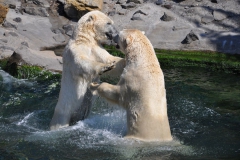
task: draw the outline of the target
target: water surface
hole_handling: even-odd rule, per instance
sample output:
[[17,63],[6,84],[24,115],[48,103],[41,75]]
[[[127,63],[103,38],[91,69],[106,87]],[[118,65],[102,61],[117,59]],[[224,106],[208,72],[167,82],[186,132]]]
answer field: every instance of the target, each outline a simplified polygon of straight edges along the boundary
[[98,159],[142,159],[146,160],[167,159],[238,159],[240,155],[240,76],[218,71],[217,72],[202,68],[171,68],[163,68],[166,84],[168,107],[168,113],[170,124],[172,134],[174,138],[174,142],[164,143],[159,143],[155,142],[149,143],[123,139],[126,132],[126,115],[124,110],[117,106],[111,106],[98,97],[94,103],[91,114],[86,120],[78,122],[76,125],[56,131],[49,131],[49,124],[57,101],[60,88],[59,83],[60,79],[45,81],[23,80],[15,79],[0,69],[0,160],[5,159],[19,159],[40,160],[56,159],[57,160],[78,160],[83,159],[87,160]]

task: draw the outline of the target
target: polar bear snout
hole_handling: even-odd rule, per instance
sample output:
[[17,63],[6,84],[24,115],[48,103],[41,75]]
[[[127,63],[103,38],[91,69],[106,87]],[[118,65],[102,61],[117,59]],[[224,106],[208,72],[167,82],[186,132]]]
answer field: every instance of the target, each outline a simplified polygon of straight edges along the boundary
[[108,22],[106,29],[107,27],[107,32],[105,32],[106,35],[109,40],[113,40],[113,39],[117,34],[118,36],[118,30],[113,26],[115,25],[113,25],[109,23]]

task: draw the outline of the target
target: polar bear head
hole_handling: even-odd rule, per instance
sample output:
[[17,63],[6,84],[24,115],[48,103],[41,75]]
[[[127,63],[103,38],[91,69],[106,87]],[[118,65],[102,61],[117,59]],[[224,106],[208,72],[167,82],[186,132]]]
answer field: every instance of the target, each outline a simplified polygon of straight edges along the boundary
[[144,34],[146,32],[135,29],[125,29],[121,31],[120,31],[119,35],[115,36],[113,39],[116,44],[117,42],[118,47],[123,53],[127,53],[129,50],[134,49],[141,48],[142,44],[140,43],[144,43],[148,40]]
[[118,33],[113,24],[113,21],[107,16],[103,13],[97,10],[89,12],[79,19],[77,26],[73,35],[73,39],[75,39],[76,40],[81,38],[82,37],[88,38],[91,42],[95,41],[96,42],[99,44],[109,44],[109,43],[115,35],[119,34]]

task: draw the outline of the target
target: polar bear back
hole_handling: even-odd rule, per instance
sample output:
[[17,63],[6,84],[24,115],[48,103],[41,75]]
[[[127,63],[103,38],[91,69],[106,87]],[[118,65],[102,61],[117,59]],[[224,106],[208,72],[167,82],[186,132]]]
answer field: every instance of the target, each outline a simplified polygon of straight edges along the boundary
[[128,132],[127,136],[130,137],[137,138],[145,140],[172,140],[168,119],[167,112],[167,106],[165,84],[164,80],[164,76],[152,45],[145,35],[144,35],[138,30],[123,30],[120,34],[120,38],[123,43],[124,44],[120,44],[123,52],[125,53],[126,59],[126,66],[119,82],[120,88],[121,88],[122,104],[127,110],[128,124]]

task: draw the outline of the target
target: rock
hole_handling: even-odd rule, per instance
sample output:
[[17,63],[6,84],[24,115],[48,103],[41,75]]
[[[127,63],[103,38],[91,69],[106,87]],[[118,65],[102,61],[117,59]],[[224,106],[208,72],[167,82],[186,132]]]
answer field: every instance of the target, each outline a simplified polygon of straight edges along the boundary
[[201,20],[202,23],[205,24],[212,23],[210,22],[214,21],[214,17],[212,16],[204,16],[206,17],[202,17]]
[[163,21],[171,21],[175,19],[171,16],[167,14],[166,13],[165,11],[164,14],[160,19]]
[[218,0],[211,0],[212,3],[218,3]]
[[53,35],[53,39],[57,42],[64,43],[66,41],[64,35],[60,33],[58,34],[54,36]]
[[115,3],[118,4],[123,4],[127,3],[127,0],[119,0]]
[[6,7],[1,4],[0,5],[0,23],[1,25],[4,21],[8,12],[8,7]]
[[8,37],[9,36],[18,37],[18,34],[14,32],[13,32],[9,31],[11,32],[6,32],[5,31],[4,36]]
[[67,24],[62,27],[65,32],[65,34],[71,37],[73,33],[74,29],[74,26],[70,24]]
[[37,0],[32,0],[33,4],[38,5],[43,5],[43,3],[41,1]]
[[13,51],[11,50],[2,50],[0,46],[0,59],[5,59],[11,57],[11,56],[13,53]]
[[95,10],[102,10],[103,4],[103,0],[65,0],[64,10],[68,17],[78,20],[81,16],[90,11]]
[[59,29],[51,29],[53,33],[58,34],[64,33]]
[[162,5],[164,1],[165,0],[159,0],[154,4],[158,5]]
[[12,20],[16,22],[19,23],[23,20],[19,17],[17,17]]
[[35,15],[44,17],[48,17],[49,15],[46,9],[47,8],[39,7],[25,7],[24,10],[24,12],[31,15]]
[[121,9],[123,10],[119,10],[116,12],[120,15],[125,15],[126,11],[127,10]]
[[131,3],[132,2],[138,4],[142,4],[143,2],[143,0],[127,0],[126,4],[127,3]]
[[164,5],[161,6],[167,9],[171,9],[172,7],[172,5],[168,4]]
[[65,0],[56,0],[59,2],[63,4],[65,4]]
[[7,46],[3,45],[5,46],[0,46],[0,51],[3,50],[9,50],[14,51],[14,48]]
[[110,11],[110,13],[109,11],[107,15],[109,16],[113,16],[117,13],[114,11]]
[[9,41],[6,39],[0,39],[0,42],[7,43]]
[[136,3],[130,2],[131,3],[123,4],[121,5],[123,9],[135,8],[137,6]]
[[139,10],[135,12],[132,17],[131,20],[143,20],[142,16],[144,15],[145,17],[147,14],[140,10]]
[[184,44],[189,44],[193,41],[199,40],[198,36],[192,31],[191,31],[181,43]]
[[14,4],[9,4],[9,6],[8,7],[12,9],[16,9],[16,5]]
[[12,28],[17,29],[17,26],[11,23],[6,20],[5,20],[3,24],[3,27],[8,28]]
[[227,18],[228,16],[224,10],[217,9],[219,10],[214,10],[213,13],[214,20],[220,21]]
[[29,47],[28,43],[26,42],[21,42],[21,45],[23,45],[27,47]]
[[25,64],[43,67],[43,68],[54,71],[58,71],[61,72],[62,70],[62,57],[56,56],[53,51],[39,51],[33,50],[29,48],[26,46],[22,45],[22,46],[15,50],[13,54],[10,58],[8,64],[10,65],[14,63],[17,65]]

